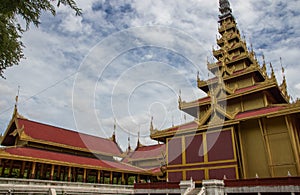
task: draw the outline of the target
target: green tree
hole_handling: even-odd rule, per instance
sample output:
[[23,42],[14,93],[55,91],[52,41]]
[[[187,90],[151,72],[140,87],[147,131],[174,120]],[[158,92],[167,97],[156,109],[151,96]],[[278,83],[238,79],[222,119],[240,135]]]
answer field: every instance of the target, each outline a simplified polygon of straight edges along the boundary
[[[42,12],[48,11],[55,15],[55,6],[53,6],[53,3],[57,2],[57,6],[63,5],[71,7],[75,12],[76,15],[81,15],[81,9],[77,7],[75,1],[71,0],[1,0],[0,5],[0,77],[4,78],[3,74],[5,69],[14,65],[18,65],[20,61],[24,56],[23,51],[24,45],[21,40],[22,34],[29,29],[30,24],[34,24],[37,27],[40,23],[40,17]],[[24,20],[26,25],[23,28],[19,22],[20,18]]]

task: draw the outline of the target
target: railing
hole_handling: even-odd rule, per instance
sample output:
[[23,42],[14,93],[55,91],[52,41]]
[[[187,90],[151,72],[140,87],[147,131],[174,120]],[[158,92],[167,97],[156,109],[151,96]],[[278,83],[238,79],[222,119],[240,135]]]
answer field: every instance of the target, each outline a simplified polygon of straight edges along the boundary
[[138,183],[134,184],[134,189],[178,189],[180,188],[179,183],[180,182],[159,182],[155,183]]
[[278,178],[278,177],[276,178],[257,178],[249,179],[231,180],[224,180],[225,186],[226,187],[233,187],[252,186],[300,186],[300,177],[284,177]]
[[44,194],[48,194],[49,190],[54,190],[59,193],[72,194],[90,193],[93,194],[101,194],[105,193],[112,194],[134,194],[133,185],[125,185],[105,184],[85,183],[73,182],[51,181],[47,180],[25,179],[4,178],[0,178],[0,193],[28,193],[35,194],[33,193]]

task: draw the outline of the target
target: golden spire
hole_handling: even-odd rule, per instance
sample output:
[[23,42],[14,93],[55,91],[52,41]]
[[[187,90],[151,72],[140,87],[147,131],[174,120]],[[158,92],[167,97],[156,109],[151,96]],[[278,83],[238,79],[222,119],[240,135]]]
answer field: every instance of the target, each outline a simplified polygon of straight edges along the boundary
[[131,151],[130,140],[130,132],[128,135],[128,148],[127,149],[129,153]]
[[179,110],[181,107],[182,100],[181,97],[181,90],[179,89],[178,102]]
[[20,90],[20,86],[18,86],[18,89],[17,94],[15,98],[15,104],[14,109],[13,116],[18,117],[19,116],[18,111],[18,107],[17,109],[18,103],[19,94]]
[[153,125],[153,116],[151,117],[150,126],[150,131],[153,131],[154,130]]
[[219,0],[219,10],[221,14],[220,16],[219,14],[219,18],[222,19],[226,18],[227,16],[231,15],[232,12],[229,1],[227,0]]
[[110,139],[114,142],[116,142],[116,119],[114,118],[113,132],[112,137]]
[[271,62],[270,64],[271,74],[271,78],[274,79],[276,79],[274,71],[272,64]]
[[144,146],[140,143],[140,124],[139,126],[138,135],[137,144],[137,148]]

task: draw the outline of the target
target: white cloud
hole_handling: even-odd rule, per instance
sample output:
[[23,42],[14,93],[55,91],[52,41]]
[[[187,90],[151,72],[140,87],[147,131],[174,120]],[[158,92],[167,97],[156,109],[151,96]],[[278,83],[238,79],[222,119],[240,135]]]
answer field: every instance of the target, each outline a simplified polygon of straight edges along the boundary
[[[79,130],[86,131],[106,137],[111,135],[114,115],[112,107],[120,106],[125,108],[117,112],[119,127],[117,138],[123,148],[127,146],[127,134],[123,127],[132,132],[133,146],[135,142],[139,124],[143,136],[149,134],[150,115],[154,115],[154,124],[158,127],[171,125],[173,119],[174,125],[183,122],[183,114],[177,108],[178,90],[182,89],[182,99],[190,101],[204,94],[196,88],[196,75],[197,69],[193,65],[200,66],[200,75],[202,79],[207,79],[206,58],[212,56],[211,48],[216,45],[216,39],[218,23],[218,1],[196,0],[181,1],[177,0],[153,0],[115,1],[77,0],[78,5],[83,9],[83,16],[75,17],[72,9],[63,6],[59,7],[56,18],[47,13],[42,16],[42,23],[38,29],[34,28],[24,34],[23,41],[27,47],[23,50],[27,58],[22,60],[20,66],[11,67],[5,72],[7,80],[0,80],[0,123],[2,132],[4,131],[12,113],[17,86],[21,85],[19,109],[21,113],[31,119],[69,128],[74,129],[76,124],[80,123]],[[252,44],[258,55],[265,54],[267,62],[273,63],[279,82],[281,78],[279,57],[283,58],[289,90],[295,99],[300,96],[298,76],[299,72],[300,32],[300,5],[297,0],[284,1],[276,0],[254,0],[250,1],[238,0],[231,0],[232,9],[240,30],[246,37],[248,45]],[[71,75],[79,70],[83,72],[78,77]],[[78,90],[76,94],[72,94],[74,83]],[[143,137],[144,143],[151,143],[149,138]],[[73,119],[74,109],[78,112]],[[85,63],[90,66],[81,68]],[[153,79],[162,83],[153,83]]]

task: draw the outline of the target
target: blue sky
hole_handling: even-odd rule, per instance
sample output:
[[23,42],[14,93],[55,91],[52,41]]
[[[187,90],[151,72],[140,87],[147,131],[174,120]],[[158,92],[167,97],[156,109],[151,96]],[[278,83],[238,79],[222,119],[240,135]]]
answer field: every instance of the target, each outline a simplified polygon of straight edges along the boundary
[[[24,50],[26,58],[21,61],[20,65],[10,68],[5,72],[6,80],[0,79],[0,131],[4,132],[13,112],[14,100],[20,84],[19,113],[30,119],[104,137],[111,137],[115,117],[117,122],[117,139],[123,149],[127,146],[127,135],[131,135],[131,146],[135,147],[138,131],[141,131],[141,142],[145,144],[154,143],[148,138],[150,118],[154,116],[154,126],[160,129],[185,122],[184,114],[179,111],[177,102],[180,89],[182,100],[190,101],[205,95],[195,87],[197,70],[202,78],[207,79],[206,60],[212,58],[212,46],[216,47],[216,39],[218,23],[218,1],[196,0],[179,1],[175,0],[112,1],[77,0],[77,5],[83,9],[83,16],[75,16],[73,11],[66,7],[59,7],[55,17],[47,13],[43,14],[39,28],[32,27],[24,35],[22,40],[26,46]],[[299,66],[300,40],[300,3],[296,0],[253,0],[249,1],[230,0],[232,9],[242,35],[247,39],[248,47],[251,43],[260,61],[263,53],[267,63],[272,63],[276,72],[277,80],[281,83],[282,78],[280,64],[280,56],[285,67],[289,93],[295,99],[300,96]],[[193,119],[187,116],[187,120]]]

